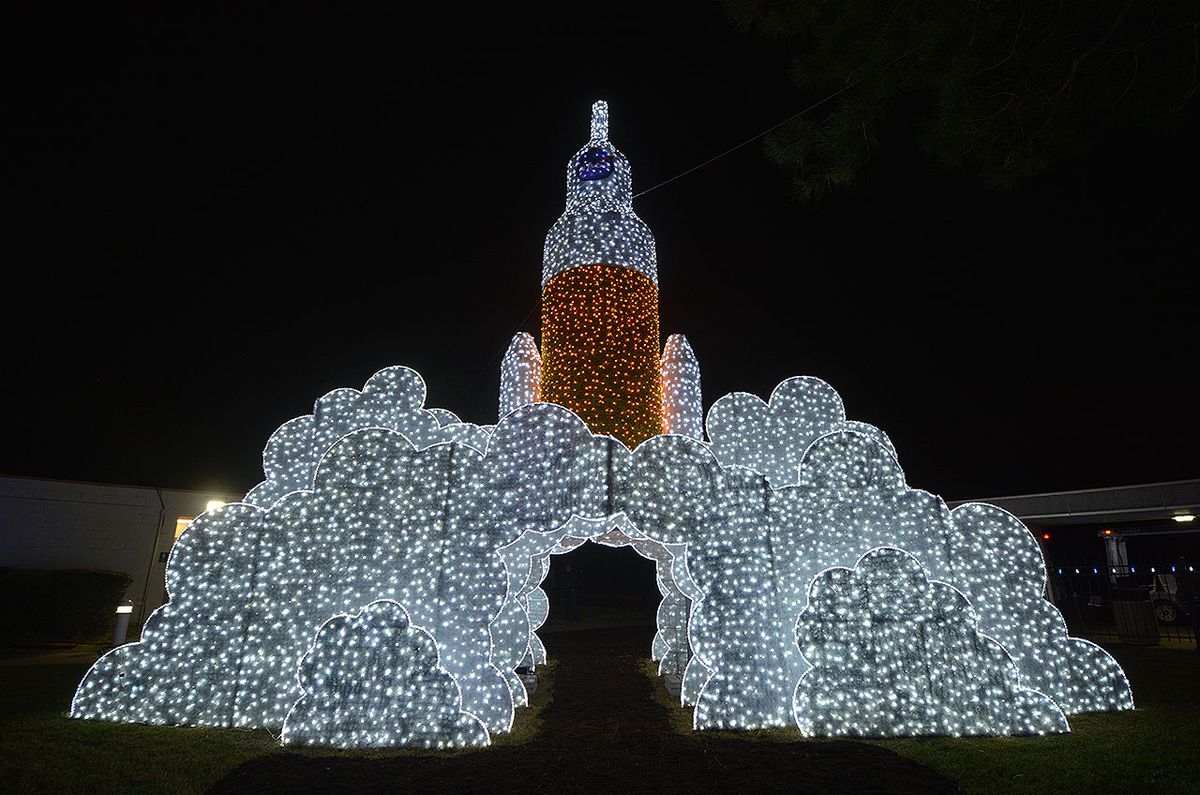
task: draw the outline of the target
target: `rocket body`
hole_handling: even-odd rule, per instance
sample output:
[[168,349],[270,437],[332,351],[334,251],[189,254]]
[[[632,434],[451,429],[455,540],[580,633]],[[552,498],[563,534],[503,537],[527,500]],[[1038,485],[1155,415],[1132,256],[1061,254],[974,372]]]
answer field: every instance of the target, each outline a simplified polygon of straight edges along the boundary
[[590,141],[567,164],[566,209],[549,231],[545,241],[542,276],[541,350],[527,332],[515,335],[501,366],[500,417],[530,402],[553,402],[567,407],[580,416],[594,433],[610,434],[631,448],[654,435],[669,433],[704,438],[699,365],[684,335],[673,335],[661,351],[655,240],[647,225],[633,212],[631,171],[627,160],[608,140],[608,105],[599,101],[593,105]]
[[578,414],[593,432],[610,434],[630,447],[664,431],[656,259],[653,235],[632,209],[631,176],[628,161],[608,140],[606,103],[594,104],[590,141],[568,163],[566,209],[547,235],[543,265],[540,401],[559,403]]
[[593,432],[610,434],[630,447],[663,431],[662,396],[660,375],[658,297],[657,286],[641,273],[622,266],[599,263],[578,266],[565,271],[549,281],[542,293],[542,365],[541,400],[565,405],[581,417]]

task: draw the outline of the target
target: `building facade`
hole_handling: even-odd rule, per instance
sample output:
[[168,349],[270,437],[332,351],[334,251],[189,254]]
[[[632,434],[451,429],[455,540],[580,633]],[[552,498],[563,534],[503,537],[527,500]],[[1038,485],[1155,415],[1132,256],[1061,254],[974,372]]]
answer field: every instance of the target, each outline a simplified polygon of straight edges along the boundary
[[240,501],[241,495],[150,487],[128,486],[0,475],[0,567],[24,569],[98,569],[123,572],[133,577],[125,596],[133,605],[132,623],[139,626],[151,612],[166,601],[165,572],[173,544],[194,518],[217,504]]

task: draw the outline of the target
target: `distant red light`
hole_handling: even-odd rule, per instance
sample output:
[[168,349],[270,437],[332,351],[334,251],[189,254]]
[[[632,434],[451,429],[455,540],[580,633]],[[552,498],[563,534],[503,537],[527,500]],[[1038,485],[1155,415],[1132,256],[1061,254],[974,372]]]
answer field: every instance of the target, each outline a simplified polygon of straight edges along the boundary
[[1042,535],[1042,539],[1045,540],[1050,540],[1051,538],[1051,534],[1045,531]]

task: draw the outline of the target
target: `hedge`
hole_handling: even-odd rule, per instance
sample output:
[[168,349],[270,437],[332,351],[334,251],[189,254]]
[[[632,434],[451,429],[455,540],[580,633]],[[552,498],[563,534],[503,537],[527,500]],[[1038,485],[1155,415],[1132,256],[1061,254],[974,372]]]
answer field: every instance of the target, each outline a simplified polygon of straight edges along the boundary
[[132,576],[123,572],[87,569],[55,570],[0,568],[0,643],[31,641],[69,641],[86,642],[110,640],[116,618],[115,609],[132,581]]

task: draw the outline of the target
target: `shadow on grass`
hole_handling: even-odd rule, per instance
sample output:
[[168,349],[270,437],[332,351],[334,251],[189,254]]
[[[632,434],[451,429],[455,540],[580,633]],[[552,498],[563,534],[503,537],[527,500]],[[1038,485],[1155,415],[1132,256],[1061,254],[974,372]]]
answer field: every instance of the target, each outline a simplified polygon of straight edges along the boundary
[[34,665],[0,667],[0,690],[4,695],[4,709],[0,716],[0,792],[96,792],[119,791],[192,793],[205,792],[242,763],[279,756],[302,756],[316,759],[352,756],[363,763],[385,764],[390,760],[435,755],[447,761],[471,754],[523,745],[539,735],[544,708],[552,699],[556,662],[537,669],[541,680],[528,708],[518,710],[512,731],[494,738],[492,748],[447,751],[407,750],[345,752],[311,749],[289,753],[280,747],[277,736],[265,730],[149,726],[69,719],[67,712],[74,690],[89,666],[76,664],[45,664],[40,661]]
[[542,712],[540,730],[534,742],[453,756],[443,754],[373,759],[357,754],[324,755],[278,754],[244,763],[216,785],[217,792],[257,791],[266,788],[351,791],[416,790],[431,792],[485,791],[489,792],[570,791],[641,792],[685,791],[826,792],[954,792],[953,782],[889,750],[867,744],[841,741],[767,744],[741,738],[672,731],[673,710],[656,696],[662,685],[641,671],[653,626],[547,633],[544,641],[558,664],[552,699]]
[[966,793],[994,793],[1014,791],[1112,793],[1150,792],[1200,793],[1200,653],[1178,648],[1149,648],[1116,644],[1107,647],[1129,675],[1135,700],[1135,711],[1070,716],[1071,734],[1031,738],[938,738],[874,741],[953,778]]
[[833,792],[973,792],[1048,791],[1067,792],[1200,791],[1200,721],[1200,657],[1189,651],[1119,647],[1112,649],[1132,678],[1139,709],[1133,713],[1075,716],[1072,735],[1040,738],[987,738],[870,741],[804,740],[796,729],[741,733],[690,731],[690,711],[679,708],[666,693],[645,656],[653,628],[626,627],[545,634],[555,665],[538,669],[543,679],[530,709],[519,710],[513,733],[496,737],[491,748],[454,751],[285,751],[267,731],[154,727],[69,720],[64,714],[84,667],[75,664],[0,668],[4,707],[0,717],[0,791],[94,792],[120,790],[189,792],[418,790],[432,792],[626,791]]
[[[886,748],[946,776],[966,793],[1054,792],[1059,793],[1200,792],[1200,656],[1192,649],[1113,645],[1107,647],[1131,677],[1137,709],[1131,712],[1077,715],[1070,718],[1071,734],[1040,737],[918,738],[869,740],[857,743]],[[824,741],[807,739],[795,728],[738,733],[717,732],[712,735],[765,743],[792,743],[817,744]],[[672,728],[678,733],[691,733],[691,710],[680,709],[661,687],[655,697],[672,711]],[[641,669],[646,677],[656,677],[656,666],[645,660]]]
[[76,664],[0,667],[6,709],[0,716],[0,791],[96,792],[101,791],[178,792],[329,791],[528,792],[532,790],[621,791],[842,792],[852,789],[874,792],[952,792],[952,782],[890,751],[864,743],[840,742],[765,743],[737,736],[704,735],[671,730],[679,710],[657,698],[661,683],[640,671],[654,628],[644,626],[548,633],[545,638],[556,664],[538,670],[543,677],[531,708],[519,710],[513,733],[497,737],[490,748],[453,751],[393,751],[349,752],[282,749],[267,731],[157,727],[71,720],[64,714],[85,667]]

